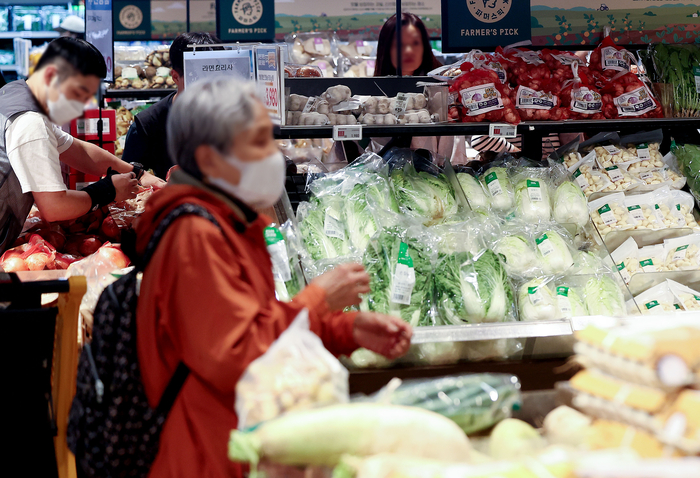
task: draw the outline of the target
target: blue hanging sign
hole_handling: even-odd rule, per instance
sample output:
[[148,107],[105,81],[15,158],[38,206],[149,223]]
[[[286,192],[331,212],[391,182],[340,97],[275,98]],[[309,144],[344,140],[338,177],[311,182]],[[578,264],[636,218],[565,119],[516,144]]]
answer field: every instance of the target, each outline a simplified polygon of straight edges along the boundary
[[450,53],[465,52],[474,48],[481,48],[503,46],[522,41],[531,39],[531,27],[530,0],[442,0],[442,51]]

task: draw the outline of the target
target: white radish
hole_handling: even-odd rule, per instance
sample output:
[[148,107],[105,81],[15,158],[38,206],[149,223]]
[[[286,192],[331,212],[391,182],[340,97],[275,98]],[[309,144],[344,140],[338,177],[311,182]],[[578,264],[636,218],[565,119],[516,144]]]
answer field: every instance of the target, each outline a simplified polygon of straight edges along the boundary
[[335,466],[344,454],[361,457],[384,453],[399,453],[418,458],[427,458],[449,461],[462,461],[468,458],[471,448],[467,436],[454,422],[438,414],[420,408],[366,403],[356,403],[331,406],[288,414],[264,423],[253,431],[232,431],[228,448],[228,457],[233,461],[248,462],[255,467],[261,460],[279,464],[298,466]]

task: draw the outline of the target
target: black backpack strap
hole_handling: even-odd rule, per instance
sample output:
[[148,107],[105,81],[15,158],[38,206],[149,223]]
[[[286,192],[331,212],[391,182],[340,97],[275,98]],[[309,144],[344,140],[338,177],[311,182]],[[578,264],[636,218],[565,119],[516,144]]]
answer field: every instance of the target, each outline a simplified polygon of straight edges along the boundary
[[[139,265],[141,271],[145,268],[153,255],[160,241],[171,224],[181,217],[188,215],[195,215],[205,218],[219,228],[221,227],[218,222],[210,212],[202,206],[188,203],[176,207],[170,212],[166,216],[158,225],[147,246]],[[188,367],[181,361],[177,367],[166,388],[157,407],[157,411],[167,416],[175,401],[190,371]]]

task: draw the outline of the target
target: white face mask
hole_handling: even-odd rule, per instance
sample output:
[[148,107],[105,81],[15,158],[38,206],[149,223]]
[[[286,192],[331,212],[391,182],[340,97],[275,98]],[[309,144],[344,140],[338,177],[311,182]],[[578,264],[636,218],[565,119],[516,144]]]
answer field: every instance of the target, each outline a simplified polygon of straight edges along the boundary
[[[52,122],[58,125],[62,125],[82,116],[86,104],[77,100],[70,100],[63,94],[65,93],[59,91],[59,98],[55,101],[49,100],[47,91],[47,102],[49,117]],[[51,85],[55,85],[58,89],[58,82],[55,78]]]
[[232,184],[222,178],[212,178],[207,180],[210,184],[236,197],[252,207],[259,208],[271,207],[278,201],[284,189],[286,168],[283,154],[279,151],[260,161],[244,162],[233,156],[227,156],[226,161],[241,171],[241,177],[238,185]]

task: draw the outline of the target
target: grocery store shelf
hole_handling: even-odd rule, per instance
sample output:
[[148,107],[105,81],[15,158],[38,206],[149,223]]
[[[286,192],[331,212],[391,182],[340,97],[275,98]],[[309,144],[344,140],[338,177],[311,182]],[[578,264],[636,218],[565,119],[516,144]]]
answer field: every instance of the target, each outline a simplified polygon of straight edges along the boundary
[[104,98],[130,98],[137,99],[160,98],[167,96],[177,90],[174,89],[142,89],[138,90],[106,90],[104,94]]
[[21,31],[17,32],[0,32],[0,39],[12,39],[16,38],[33,39],[51,39],[59,37],[59,32],[53,31]]
[[[537,133],[543,134],[566,132],[582,132],[645,130],[679,128],[700,128],[700,118],[663,118],[661,119],[623,119],[599,121],[587,120],[525,122],[518,125],[517,129],[520,134]],[[443,123],[441,124],[404,125],[378,126],[363,126],[363,137],[423,136],[444,136],[489,134],[489,123]],[[332,138],[333,126],[283,126],[276,134],[279,139],[313,138]]]
[[11,65],[0,65],[0,70],[3,71],[16,71],[17,69],[17,65],[13,64]]
[[557,320],[534,322],[516,322],[481,324],[473,324],[453,326],[424,327],[414,329],[412,344],[444,342],[451,342],[521,338],[532,338],[572,335],[572,325],[568,319]]

